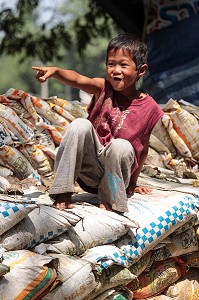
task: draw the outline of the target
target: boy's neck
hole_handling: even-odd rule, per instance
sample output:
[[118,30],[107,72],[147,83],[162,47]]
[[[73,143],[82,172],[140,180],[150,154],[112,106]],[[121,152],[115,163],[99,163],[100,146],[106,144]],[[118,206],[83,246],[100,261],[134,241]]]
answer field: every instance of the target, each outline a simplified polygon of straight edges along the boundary
[[142,100],[146,95],[146,94],[141,92],[137,90],[135,90],[135,91],[128,94],[124,93],[124,94],[121,92],[119,92],[129,99],[133,100],[134,99]]

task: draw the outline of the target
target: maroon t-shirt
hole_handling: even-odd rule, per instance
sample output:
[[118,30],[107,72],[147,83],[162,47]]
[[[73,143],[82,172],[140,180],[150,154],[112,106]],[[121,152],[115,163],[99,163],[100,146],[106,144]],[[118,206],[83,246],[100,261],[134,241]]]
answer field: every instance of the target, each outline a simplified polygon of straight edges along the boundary
[[150,135],[153,128],[159,119],[164,113],[152,97],[147,94],[145,98],[139,99],[129,99],[113,89],[109,82],[106,80],[97,102],[94,95],[88,107],[88,118],[91,122],[96,130],[100,141],[102,145],[107,145],[113,138],[120,138],[128,140],[132,145],[135,151],[135,160],[132,169],[132,174],[138,166],[140,155],[143,149],[145,143]]

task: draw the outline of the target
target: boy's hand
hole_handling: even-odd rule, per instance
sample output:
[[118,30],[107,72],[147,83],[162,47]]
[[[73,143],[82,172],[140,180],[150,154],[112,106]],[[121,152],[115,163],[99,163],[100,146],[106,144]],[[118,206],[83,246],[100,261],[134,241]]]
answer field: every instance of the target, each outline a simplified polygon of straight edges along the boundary
[[37,80],[41,83],[45,82],[48,78],[53,76],[57,70],[55,67],[39,67],[33,66],[32,69],[38,71],[36,75]]
[[126,190],[127,194],[133,195],[134,193],[145,194],[150,194],[152,193],[152,189],[146,186],[134,186],[136,185],[131,186],[131,183],[128,188]]

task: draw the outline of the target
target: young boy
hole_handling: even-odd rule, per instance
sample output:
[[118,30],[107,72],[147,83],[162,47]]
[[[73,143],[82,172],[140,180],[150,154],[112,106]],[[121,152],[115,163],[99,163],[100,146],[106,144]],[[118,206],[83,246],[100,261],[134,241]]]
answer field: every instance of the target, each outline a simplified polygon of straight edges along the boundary
[[148,153],[148,145],[151,132],[156,123],[162,117],[163,112],[152,97],[136,89],[136,83],[145,73],[147,69],[147,45],[131,33],[125,33],[117,36],[111,40],[107,48],[106,65],[106,72],[107,78],[90,78],[82,75],[72,70],[66,70],[56,67],[31,67],[37,71],[36,79],[41,83],[52,77],[65,84],[82,90],[94,95],[88,107],[88,119],[77,118],[69,126],[59,147],[55,163],[55,178],[49,192],[51,197],[55,200],[54,206],[58,208],[73,208],[72,197],[74,190],[74,184],[76,180],[85,191],[97,192],[100,208],[120,212],[128,212],[127,195],[136,192],[143,194],[151,193],[151,189],[147,187],[136,186],[138,177]]

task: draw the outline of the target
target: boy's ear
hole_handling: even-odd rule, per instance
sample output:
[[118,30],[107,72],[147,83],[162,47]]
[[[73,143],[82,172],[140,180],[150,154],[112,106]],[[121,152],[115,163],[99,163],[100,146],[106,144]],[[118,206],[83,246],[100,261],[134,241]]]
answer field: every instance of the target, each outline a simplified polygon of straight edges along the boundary
[[148,65],[147,64],[143,64],[140,68],[138,74],[138,79],[142,77],[142,75],[143,77],[146,72],[148,67]]

